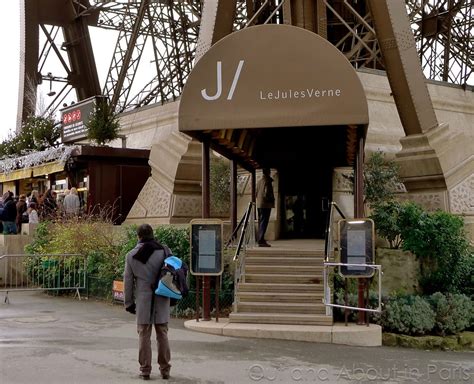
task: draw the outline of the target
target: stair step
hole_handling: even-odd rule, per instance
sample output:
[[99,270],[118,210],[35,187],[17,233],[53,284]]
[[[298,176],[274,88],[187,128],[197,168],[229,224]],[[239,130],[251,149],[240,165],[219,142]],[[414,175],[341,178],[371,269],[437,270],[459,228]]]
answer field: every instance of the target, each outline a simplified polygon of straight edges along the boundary
[[323,265],[324,261],[324,257],[294,257],[290,258],[277,256],[278,257],[270,256],[262,256],[258,256],[250,257],[246,257],[245,262],[246,265],[298,265],[302,266],[306,265],[310,266],[315,265]]
[[282,248],[276,248],[270,247],[266,248],[262,247],[261,248],[255,247],[257,248],[247,248],[246,253],[246,257],[254,257],[272,255],[278,258],[278,256],[291,258],[294,257],[324,257],[324,250],[297,250]]
[[311,266],[289,265],[258,265],[246,264],[245,269],[245,274],[280,274],[297,275],[301,275],[322,276],[323,266]]
[[312,283],[308,284],[303,283],[299,284],[287,283],[251,283],[246,281],[245,283],[238,283],[238,292],[259,292],[272,293],[279,292],[286,293],[293,292],[291,293],[301,292],[305,293],[318,292],[322,293],[324,288],[322,282],[319,284]]
[[239,291],[238,294],[239,302],[265,302],[270,303],[274,302],[281,303],[285,303],[289,302],[294,303],[322,303],[323,293],[324,292],[320,291],[296,293],[289,290],[286,292],[251,292]]
[[283,314],[287,313],[294,314],[317,314],[324,315],[326,311],[324,304],[320,303],[277,303],[255,302],[240,302],[237,306],[237,313],[253,312],[254,313],[278,313]]
[[306,325],[332,325],[333,323],[332,316],[309,314],[291,314],[269,313],[264,313],[266,314],[249,312],[241,313],[236,313],[232,312],[229,316],[229,321],[232,323],[245,323],[268,324],[283,324]]
[[323,279],[321,274],[313,275],[299,275],[277,274],[252,274],[245,272],[245,283],[270,283],[274,284],[276,283],[309,284],[319,284],[323,283]]

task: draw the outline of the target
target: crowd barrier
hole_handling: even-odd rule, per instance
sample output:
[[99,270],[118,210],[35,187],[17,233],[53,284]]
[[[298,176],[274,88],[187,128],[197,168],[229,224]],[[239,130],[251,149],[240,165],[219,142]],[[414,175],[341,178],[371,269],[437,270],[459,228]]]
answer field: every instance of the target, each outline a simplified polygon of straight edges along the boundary
[[16,254],[9,254],[0,256],[0,292],[6,292],[4,303],[9,303],[8,293],[19,291],[54,291],[75,290],[75,293],[81,300],[80,291],[86,289],[87,271],[87,261],[85,256],[78,254],[44,254],[38,255]]

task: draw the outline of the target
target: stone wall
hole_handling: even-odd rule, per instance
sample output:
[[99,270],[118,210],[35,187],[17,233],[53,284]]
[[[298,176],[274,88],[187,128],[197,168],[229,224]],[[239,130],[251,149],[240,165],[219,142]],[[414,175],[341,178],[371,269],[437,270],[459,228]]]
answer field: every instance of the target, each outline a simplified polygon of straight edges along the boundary
[[[430,179],[430,171],[425,168],[423,178],[418,180],[416,190],[410,190],[406,197],[421,204],[429,209],[442,209],[464,215],[468,232],[474,235],[474,129],[474,92],[441,83],[428,82],[428,87],[439,123],[421,141],[405,140],[406,148],[402,149],[401,141],[405,136],[385,71],[358,71],[367,97],[370,121],[366,142],[366,156],[375,151],[382,151],[392,158],[404,151],[405,164],[414,165],[409,161],[412,154],[423,158],[423,146],[419,147],[419,143],[430,145],[430,156],[437,160],[444,183],[442,187]],[[152,175],[144,187],[130,213],[126,222],[140,222],[144,219],[154,223],[183,223],[201,215],[200,183],[201,173],[201,145],[178,131],[178,102],[161,105],[152,105],[121,115],[121,133],[127,136],[127,146],[131,148],[148,148],[152,150],[150,161]],[[335,200],[340,198],[346,212],[353,212],[353,201],[346,191],[340,190],[340,181],[336,171],[333,183]],[[278,238],[279,218],[276,208],[272,213],[268,231],[270,239]],[[250,183],[246,184],[243,194],[239,194],[239,217],[243,216],[250,191]],[[121,146],[121,141],[115,141],[113,146]],[[406,156],[408,150],[414,152]]]
[[420,268],[417,258],[410,252],[408,252],[397,249],[377,248],[376,251],[376,258],[375,263],[382,265],[382,270],[383,274],[382,279],[382,295],[388,295],[394,292],[413,293],[417,293],[419,288],[418,283],[418,276]]

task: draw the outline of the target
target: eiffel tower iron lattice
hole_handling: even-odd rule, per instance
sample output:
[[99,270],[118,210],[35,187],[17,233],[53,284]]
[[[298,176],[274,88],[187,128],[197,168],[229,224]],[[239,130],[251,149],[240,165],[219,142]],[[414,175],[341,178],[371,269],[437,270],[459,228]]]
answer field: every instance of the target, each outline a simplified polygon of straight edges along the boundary
[[[21,27],[22,41],[21,56],[20,99],[19,120],[39,110],[44,114],[52,114],[71,99],[78,101],[99,94],[106,95],[117,112],[123,112],[154,103],[164,103],[179,98],[194,63],[203,8],[208,1],[178,0],[107,1],[91,0],[68,0],[60,4],[51,0],[23,1]],[[228,9],[234,16],[234,31],[257,24],[270,23],[294,24],[318,33],[339,49],[356,68],[386,69],[384,63],[368,0],[359,1],[339,0],[237,0],[233,9]],[[429,79],[447,82],[465,87],[474,84],[474,9],[472,0],[406,0],[406,6],[424,74]],[[48,87],[50,97],[37,96],[37,87]],[[107,56],[108,68],[104,63],[103,56]],[[97,33],[101,42],[95,45]]]

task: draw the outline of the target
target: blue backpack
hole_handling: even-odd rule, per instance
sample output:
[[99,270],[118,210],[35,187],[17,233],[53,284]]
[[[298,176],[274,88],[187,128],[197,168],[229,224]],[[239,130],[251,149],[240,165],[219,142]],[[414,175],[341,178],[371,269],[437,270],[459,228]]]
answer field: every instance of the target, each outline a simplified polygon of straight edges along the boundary
[[169,256],[164,261],[164,265],[161,270],[158,285],[154,293],[161,296],[169,297],[172,301],[172,305],[176,304],[176,301],[188,295],[189,289],[187,283],[188,266],[182,260],[175,256]]

